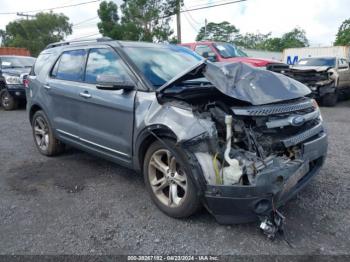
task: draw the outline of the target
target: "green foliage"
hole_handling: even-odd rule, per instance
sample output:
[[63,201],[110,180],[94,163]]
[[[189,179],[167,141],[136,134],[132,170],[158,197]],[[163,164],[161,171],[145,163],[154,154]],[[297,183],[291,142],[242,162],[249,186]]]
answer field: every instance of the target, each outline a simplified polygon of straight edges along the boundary
[[113,1],[103,1],[100,5],[98,12],[101,21],[98,25],[100,33],[104,36],[108,36],[114,39],[124,40],[145,41],[153,42],[154,41],[168,41],[173,33],[172,29],[170,27],[171,15],[175,14],[178,8],[178,1],[180,1],[181,6],[184,0],[173,0],[168,1],[164,0],[124,0],[120,7],[121,17],[118,16],[118,7]]
[[282,49],[278,50],[281,51],[286,48],[293,48],[304,47],[309,46],[309,42],[307,38],[306,37],[306,33],[303,29],[297,28],[296,28],[291,31],[284,34],[281,39],[282,45]]
[[202,27],[199,32],[196,38],[196,41],[207,40],[223,42],[232,42],[235,38],[239,32],[239,30],[233,25],[226,21],[222,21],[224,22],[218,23],[211,22],[207,24],[207,28],[205,33],[205,26]]
[[36,56],[50,43],[54,42],[61,41],[68,35],[72,33],[72,26],[69,22],[69,18],[62,14],[56,14],[52,13],[39,13],[32,19],[27,20],[23,19],[14,21],[7,24],[5,31],[0,32],[2,39],[2,43],[4,46],[19,47],[23,47],[29,49],[32,55]]
[[251,33],[247,33],[244,35],[238,35],[234,41],[236,45],[246,48],[251,49],[261,49],[259,50],[265,49],[265,45],[266,41],[270,38],[271,33],[266,34],[256,33],[258,34]]
[[346,19],[339,28],[334,45],[350,45],[350,19]]

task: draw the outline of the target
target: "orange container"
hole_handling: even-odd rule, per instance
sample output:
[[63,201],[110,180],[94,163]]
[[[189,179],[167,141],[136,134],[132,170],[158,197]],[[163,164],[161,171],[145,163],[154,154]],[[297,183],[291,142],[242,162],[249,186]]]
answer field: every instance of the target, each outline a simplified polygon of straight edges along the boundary
[[0,55],[14,55],[25,56],[29,56],[31,55],[29,51],[25,48],[7,47],[0,47]]

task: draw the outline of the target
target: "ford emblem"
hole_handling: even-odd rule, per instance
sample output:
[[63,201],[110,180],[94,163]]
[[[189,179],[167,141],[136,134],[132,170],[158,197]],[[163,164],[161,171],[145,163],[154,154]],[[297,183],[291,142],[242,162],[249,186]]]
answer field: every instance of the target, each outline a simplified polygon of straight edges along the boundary
[[296,116],[292,118],[291,124],[294,126],[300,126],[304,124],[306,120],[305,119],[303,116]]

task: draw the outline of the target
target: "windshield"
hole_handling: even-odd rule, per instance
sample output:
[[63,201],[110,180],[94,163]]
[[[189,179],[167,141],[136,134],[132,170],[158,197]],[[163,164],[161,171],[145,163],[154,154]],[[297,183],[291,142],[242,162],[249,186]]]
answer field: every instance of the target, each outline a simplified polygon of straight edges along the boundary
[[35,61],[35,58],[31,57],[18,57],[14,56],[12,57],[0,57],[1,61],[1,67],[4,68],[22,68],[34,66],[33,65]]
[[235,45],[227,43],[217,43],[219,44],[214,44],[215,47],[220,54],[223,58],[242,57],[248,57],[248,55],[244,52],[235,46]]
[[126,47],[125,50],[126,52],[139,69],[152,84],[156,88],[160,87],[167,82],[187,69],[192,67],[199,63],[203,58],[197,54],[187,48],[182,47],[178,46],[170,45],[164,48],[163,46],[159,47]]
[[336,59],[334,58],[308,58],[306,59],[302,59],[295,65],[298,66],[320,66],[335,67],[336,63]]

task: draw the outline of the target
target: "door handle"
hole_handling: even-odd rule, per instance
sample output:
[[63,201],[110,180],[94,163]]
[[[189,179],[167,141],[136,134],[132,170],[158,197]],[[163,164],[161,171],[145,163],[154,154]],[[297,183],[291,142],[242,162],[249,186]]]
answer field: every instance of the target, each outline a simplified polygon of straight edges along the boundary
[[51,87],[50,86],[46,84],[45,86],[44,84],[44,88],[47,90],[51,89]]
[[93,96],[89,93],[87,92],[83,92],[79,94],[81,97],[87,98],[91,98]]

